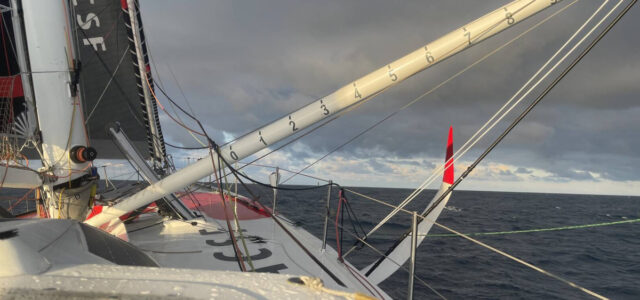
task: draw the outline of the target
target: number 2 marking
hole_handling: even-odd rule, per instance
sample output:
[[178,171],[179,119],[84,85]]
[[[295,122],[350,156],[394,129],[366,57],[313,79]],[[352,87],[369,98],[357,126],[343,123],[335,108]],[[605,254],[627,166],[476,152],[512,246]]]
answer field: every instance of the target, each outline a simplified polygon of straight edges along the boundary
[[297,131],[298,129],[298,127],[297,129],[295,123],[292,119],[291,115],[289,115],[289,125],[293,126],[292,127],[292,131]]

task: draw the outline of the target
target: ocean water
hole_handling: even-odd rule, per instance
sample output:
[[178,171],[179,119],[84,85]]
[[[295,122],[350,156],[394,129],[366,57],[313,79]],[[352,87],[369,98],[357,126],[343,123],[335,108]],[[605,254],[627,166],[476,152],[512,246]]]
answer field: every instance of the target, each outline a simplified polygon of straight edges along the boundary
[[[612,299],[640,299],[640,222],[580,229],[485,236],[474,236],[474,238],[561,277]],[[426,238],[417,251],[416,275],[448,299],[589,299],[586,294],[556,279],[549,277],[459,237],[443,237],[434,236]],[[458,231],[466,233],[508,231],[632,220],[640,218],[640,197],[488,192],[455,191],[438,222]],[[278,191],[277,210],[316,236],[322,237],[327,189],[323,187],[315,190],[301,191]],[[346,196],[362,226],[367,231],[389,212],[389,208],[347,192]],[[411,219],[409,215],[400,212],[367,241],[383,252],[403,233],[410,227]],[[413,190],[378,188],[350,188],[359,192],[392,204],[401,202]],[[400,270],[380,285],[388,294],[397,299],[406,298],[408,273]],[[365,247],[346,258],[360,268],[379,258],[378,253]],[[414,294],[416,299],[440,299],[436,294],[416,280]],[[436,191],[426,190],[407,209],[421,211]],[[272,191],[258,186],[250,186],[252,193],[260,197],[263,204],[272,204]],[[335,248],[335,229],[330,225],[328,244]],[[337,190],[334,186],[331,201],[331,209],[334,214],[337,203]],[[345,233],[342,248],[349,248],[355,240]],[[17,191],[4,190],[0,191],[3,198],[18,195]],[[440,234],[447,232],[434,226],[431,233]],[[345,216],[345,229],[352,227]],[[0,203],[5,208],[10,204],[3,199]],[[24,205],[18,205],[16,212],[25,209]]]
[[[640,222],[570,230],[484,236],[474,236],[474,238],[561,277],[612,299],[640,299]],[[587,299],[592,298],[565,283],[542,274],[487,249],[459,237],[427,237],[417,251],[416,275],[448,299]],[[640,197],[490,192],[455,191],[437,222],[463,233],[508,231],[621,221],[640,218]],[[326,200],[327,189],[308,191],[279,191],[277,209],[315,235],[321,238],[324,219],[322,208]],[[411,226],[411,216],[400,212],[367,241],[383,252]],[[392,209],[346,192],[347,198],[365,230],[369,230]],[[400,203],[413,190],[406,189],[350,188],[358,192],[392,204]],[[397,299],[406,299],[408,272],[400,270],[380,285],[387,293]],[[380,257],[375,251],[364,248],[346,258],[360,268]],[[427,190],[409,205],[407,209],[421,211],[436,192]],[[440,299],[436,294],[416,280],[414,293],[415,299]],[[271,191],[261,188],[265,203],[272,203]],[[335,247],[335,228],[329,226],[329,244]],[[354,241],[346,233],[342,248],[350,248]],[[337,203],[337,192],[334,187],[331,208],[334,213]],[[448,232],[434,226],[431,233],[440,234]],[[344,227],[350,227],[345,219]]]

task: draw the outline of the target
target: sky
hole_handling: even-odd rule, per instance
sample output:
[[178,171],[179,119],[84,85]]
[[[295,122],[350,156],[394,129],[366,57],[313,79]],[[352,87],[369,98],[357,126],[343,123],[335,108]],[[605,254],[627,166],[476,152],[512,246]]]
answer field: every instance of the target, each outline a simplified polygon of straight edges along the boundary
[[[193,111],[214,140],[223,144],[289,113],[507,3],[503,0],[363,1],[190,1],[140,0],[141,10],[156,82],[186,108]],[[640,9],[636,5],[620,22],[460,185],[459,189],[527,192],[640,195],[640,116],[640,40],[636,31],[640,26]],[[443,163],[448,127],[454,127],[454,149],[464,143],[504,104],[598,7],[603,1],[581,0],[497,53],[309,168],[303,173],[349,186],[365,186],[415,188]],[[534,25],[573,1],[565,1],[397,85],[354,110],[257,162],[290,170],[300,170],[341,144]],[[455,164],[457,176],[505,129],[516,116],[511,114]],[[169,143],[196,147],[198,142],[161,112],[164,136]],[[207,152],[169,149],[179,167]],[[246,167],[248,174],[266,183],[270,168]],[[297,176],[287,183],[316,184],[319,180]],[[429,188],[438,188],[437,179]],[[282,172],[283,180],[291,174]],[[533,96],[523,101],[530,104]],[[618,1],[609,1],[608,8]]]

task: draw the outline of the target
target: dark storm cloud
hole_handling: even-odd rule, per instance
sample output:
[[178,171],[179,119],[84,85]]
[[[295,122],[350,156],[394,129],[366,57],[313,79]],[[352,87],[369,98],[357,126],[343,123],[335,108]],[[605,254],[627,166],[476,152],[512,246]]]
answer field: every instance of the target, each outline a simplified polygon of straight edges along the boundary
[[[175,73],[196,114],[216,140],[223,141],[226,133],[238,137],[336,89],[349,82],[506,3],[500,0],[482,1],[360,1],[154,1],[141,2],[146,32],[156,69],[170,95],[181,95],[168,69]],[[523,167],[514,173],[526,174],[526,168],[543,169],[559,180],[597,180],[588,172],[601,173],[604,179],[623,181],[640,179],[638,151],[640,147],[637,130],[640,126],[640,41],[636,32],[640,22],[640,10],[636,7],[620,23],[505,141],[488,159]],[[511,96],[564,41],[599,4],[594,1],[580,1],[570,9],[411,107],[395,116],[339,151],[343,157],[361,159],[375,156],[383,158],[438,158],[443,156],[448,126],[454,125],[455,145],[460,146]],[[534,24],[552,12],[547,11],[484,43],[478,45],[402,83],[356,110],[309,135],[300,141],[306,148],[285,148],[299,159],[314,159],[337,146]],[[162,120],[168,141],[190,146],[197,145],[180,127]],[[371,167],[383,173],[389,166],[371,159]]]

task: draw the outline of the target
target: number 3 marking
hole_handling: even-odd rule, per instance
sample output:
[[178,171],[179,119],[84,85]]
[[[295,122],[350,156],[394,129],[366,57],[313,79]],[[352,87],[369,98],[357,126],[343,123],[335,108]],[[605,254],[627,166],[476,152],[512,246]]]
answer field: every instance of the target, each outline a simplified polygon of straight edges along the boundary
[[320,100],[321,106],[320,106],[323,111],[323,115],[325,115],[325,116],[330,114],[330,111],[328,110],[326,105],[324,103],[323,105],[323,100]]

